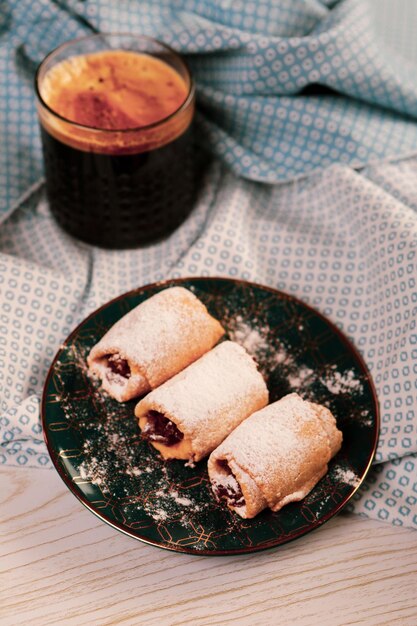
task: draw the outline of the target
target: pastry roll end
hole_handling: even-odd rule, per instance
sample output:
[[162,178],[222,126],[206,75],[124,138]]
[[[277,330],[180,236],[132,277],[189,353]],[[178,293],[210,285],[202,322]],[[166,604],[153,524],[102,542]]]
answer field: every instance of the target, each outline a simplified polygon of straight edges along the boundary
[[95,377],[101,380],[102,389],[119,402],[125,402],[146,393],[150,390],[150,386],[145,376],[140,372],[139,368],[120,352],[114,351],[100,357],[94,355],[94,352],[90,353],[87,359],[90,374]]
[[164,460],[174,459],[191,461],[195,460],[195,456],[191,442],[177,426],[174,421],[167,416],[164,408],[162,406],[158,412],[155,408],[149,410],[144,414],[139,416],[138,422],[143,438],[149,440],[155,449],[160,453]]
[[223,458],[214,458],[212,454],[208,460],[208,470],[214,496],[217,501],[225,500],[229,509],[235,512],[242,518],[252,518],[268,506],[267,501],[251,476],[243,471],[231,456],[225,454]]

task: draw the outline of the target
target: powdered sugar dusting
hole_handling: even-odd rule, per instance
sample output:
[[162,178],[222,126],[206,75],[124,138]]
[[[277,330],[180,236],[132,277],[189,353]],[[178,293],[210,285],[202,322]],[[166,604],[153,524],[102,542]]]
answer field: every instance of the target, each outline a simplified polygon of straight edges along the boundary
[[363,427],[368,428],[373,426],[374,420],[372,415],[369,410],[363,410],[362,412],[361,410],[359,424]]
[[326,377],[322,377],[321,381],[327,388],[330,392],[336,394],[362,391],[362,384],[361,380],[357,379],[354,372],[350,369],[343,373],[338,371],[336,364],[330,367]]
[[309,379],[314,378],[315,374],[314,370],[306,366],[302,365],[302,366],[298,368],[295,372],[290,372],[287,377],[289,383],[293,389],[297,389],[301,386],[305,384]]
[[237,315],[229,320],[228,327],[228,335],[230,339],[245,348],[250,355],[255,359],[258,364],[260,372],[265,376],[280,363],[284,363],[288,358],[288,354],[282,344],[276,345],[271,345],[270,330],[268,324],[263,324],[256,318],[251,319],[250,323],[244,320],[241,315]]
[[[227,321],[228,336],[246,349],[256,361],[262,374],[268,379],[272,371],[279,372],[279,379],[283,385],[281,396],[291,391],[299,393],[303,398],[317,401],[316,393],[318,383],[326,388],[327,392],[333,395],[359,393],[363,393],[363,383],[357,373],[352,368],[341,372],[339,366],[335,364],[321,366],[316,368],[310,364],[300,362],[300,353],[296,353],[292,347],[283,341],[277,344],[276,333],[272,333],[269,325],[255,316],[248,321],[241,313]],[[310,332],[302,322],[296,326],[301,337],[304,332]]]
[[230,338],[238,343],[242,346],[253,356],[257,354],[261,351],[269,349],[268,332],[268,327],[264,326],[255,326],[252,321],[250,325],[238,314],[234,319],[234,327],[229,329],[228,333]]
[[360,484],[360,477],[356,475],[354,471],[349,468],[336,467],[334,470],[333,475],[336,479],[338,481],[351,486],[356,487]]
[[204,508],[208,508],[210,504],[200,502],[191,494],[190,490],[185,487],[173,486],[168,465],[158,462],[158,474],[159,478],[155,477],[153,484],[155,489],[149,493],[143,502],[138,503],[138,509],[142,508],[157,522],[168,522],[174,520],[183,527],[191,527],[194,517],[200,513]]
[[[89,482],[98,487],[105,496],[113,494],[115,485],[119,484],[125,487],[126,498],[124,507],[127,512],[134,510],[139,511],[144,510],[156,523],[161,523],[174,521],[185,528],[191,526],[195,516],[200,514],[204,509],[209,507],[209,503],[202,501],[200,497],[196,498],[194,490],[177,483],[171,475],[171,466],[163,462],[147,446],[138,456],[129,454],[129,444],[123,436],[117,438],[110,434],[106,439],[106,450],[104,456],[98,454],[93,441],[86,440],[83,445],[84,458],[79,467],[79,474],[75,482]],[[139,481],[133,484],[126,485],[123,476]]]

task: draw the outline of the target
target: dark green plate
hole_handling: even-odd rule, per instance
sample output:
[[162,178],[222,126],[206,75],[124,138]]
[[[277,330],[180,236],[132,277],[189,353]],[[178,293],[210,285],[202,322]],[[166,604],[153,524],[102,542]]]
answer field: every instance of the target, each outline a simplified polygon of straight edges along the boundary
[[[377,401],[371,377],[359,354],[337,328],[320,314],[293,297],[269,288],[237,280],[214,278],[190,278],[149,285],[116,298],[92,314],[74,330],[54,359],[45,384],[42,406],[43,429],[50,455],[60,476],[76,497],[102,520],[132,537],[153,545],[180,552],[211,555],[246,553],[279,545],[299,537],[321,525],[341,510],[357,489],[369,468],[376,449],[379,422]],[[226,328],[228,337],[242,344],[256,359],[269,387],[271,402],[292,391],[329,407],[335,415],[344,438],[342,448],[330,464],[328,473],[302,502],[289,504],[276,514],[266,510],[252,520],[243,520],[224,506],[215,502],[208,487],[206,462],[202,461],[192,468],[179,461],[164,463],[150,446],[141,440],[134,414],[135,401],[119,404],[100,391],[97,384],[88,377],[85,363],[86,355],[107,329],[129,310],[159,291],[176,283],[189,288],[206,304],[209,310]]]

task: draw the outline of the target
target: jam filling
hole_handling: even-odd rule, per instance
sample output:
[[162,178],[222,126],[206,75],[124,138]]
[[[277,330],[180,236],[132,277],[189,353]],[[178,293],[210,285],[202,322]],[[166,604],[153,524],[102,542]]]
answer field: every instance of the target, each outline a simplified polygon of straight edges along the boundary
[[153,410],[149,410],[146,415],[147,421],[142,431],[143,436],[145,439],[163,444],[167,446],[172,446],[178,443],[183,439],[184,435],[181,431],[179,431],[176,425],[162,414],[160,412]]
[[128,363],[126,359],[122,358],[118,353],[107,356],[107,366],[113,374],[115,374],[124,378],[129,379],[131,375],[131,371]]
[[226,460],[217,460],[218,465],[228,472],[227,476],[222,475],[220,483],[216,481],[213,485],[214,494],[217,500],[226,500],[229,505],[235,507],[241,507],[245,505],[245,500],[240,486],[236,478],[230,468]]

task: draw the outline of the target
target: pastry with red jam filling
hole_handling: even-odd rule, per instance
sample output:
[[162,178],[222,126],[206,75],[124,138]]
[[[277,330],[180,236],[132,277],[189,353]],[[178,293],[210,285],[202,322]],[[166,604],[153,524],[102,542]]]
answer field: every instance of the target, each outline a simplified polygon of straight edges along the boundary
[[238,426],[211,454],[208,460],[208,471],[212,490],[216,499],[226,505],[243,518],[253,518],[265,508],[277,511],[290,502],[302,500],[328,471],[328,463],[341,447],[342,435],[331,412],[326,407],[304,400],[294,392],[256,412]]
[[159,292],[133,309],[116,322],[92,349],[87,360],[90,373],[100,379],[102,387],[107,393],[119,402],[124,402],[140,396],[157,387],[199,358],[213,347],[224,334],[224,330],[219,322],[210,315],[206,307],[193,293],[182,287],[172,287]]
[[254,361],[244,348],[231,341],[224,341],[181,372],[150,393],[137,404],[135,411],[143,437],[166,459],[181,459],[191,463],[201,460],[220,444],[229,433],[252,413],[265,406],[268,401],[268,392],[265,382]]

